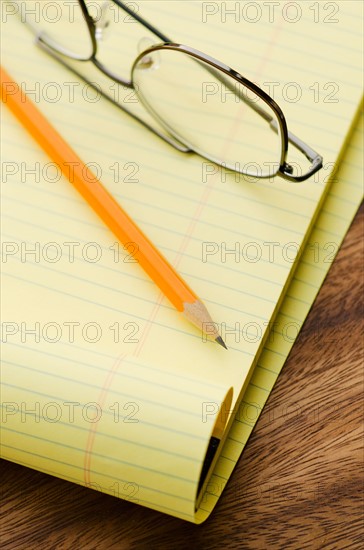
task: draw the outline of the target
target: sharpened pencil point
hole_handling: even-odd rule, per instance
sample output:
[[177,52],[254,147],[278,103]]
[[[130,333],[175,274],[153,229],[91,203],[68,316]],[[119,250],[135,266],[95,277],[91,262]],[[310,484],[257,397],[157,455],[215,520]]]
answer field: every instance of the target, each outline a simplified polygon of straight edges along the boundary
[[228,349],[223,340],[219,334],[218,329],[218,325],[214,323],[204,304],[198,299],[193,302],[184,302],[183,307],[184,307],[183,312],[187,319],[191,322],[198,328],[199,328],[204,336],[204,342],[206,337],[213,339],[220,345],[226,349]]
[[219,336],[214,340],[218,343],[223,347],[226,349],[228,349],[226,345],[221,337],[222,336]]

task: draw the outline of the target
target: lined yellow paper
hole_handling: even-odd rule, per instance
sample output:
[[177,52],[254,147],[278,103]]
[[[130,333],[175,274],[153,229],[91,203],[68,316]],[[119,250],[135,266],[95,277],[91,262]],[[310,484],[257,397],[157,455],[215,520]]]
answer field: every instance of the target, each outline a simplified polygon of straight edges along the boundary
[[[284,333],[278,329],[288,323],[292,323],[292,328],[300,329],[323,282],[338,249],[363,198],[363,175],[364,171],[362,151],[363,147],[363,117],[362,112],[353,132],[343,160],[332,184],[317,220],[315,224],[275,321],[277,329],[270,336],[261,354],[230,430],[225,444],[198,511],[198,521],[204,521],[211,512],[223,490],[237,462],[254,427],[295,340],[294,334]],[[299,415],[300,407],[297,402],[295,410]],[[319,339],[319,326],[317,332]]]
[[[241,18],[202,14],[203,3],[140,2],[140,11],[175,40],[193,46],[219,58],[264,87],[275,82],[275,97],[287,116],[289,129],[323,155],[325,164],[318,176],[298,186],[282,180],[252,182],[204,163],[200,156],[179,154],[103,100],[91,103],[82,86],[74,86],[74,98],[67,95],[75,77],[32,45],[32,35],[12,16],[3,27],[3,62],[15,79],[35,94],[41,109],[86,162],[96,163],[104,183],[196,291],[221,326],[229,352],[207,341],[177,315],[156,289],[127,254],[67,182],[53,173],[49,161],[4,108],[3,125],[7,132],[3,140],[3,242],[2,266],[6,288],[3,298],[3,401],[3,457],[197,523],[206,519],[231,472],[254,423],[243,408],[254,402],[261,409],[328,267],[311,261],[309,244],[282,303],[294,271],[297,250],[303,250],[320,207],[325,204],[309,242],[318,242],[318,250],[329,254],[326,244],[341,239],[362,193],[351,164],[324,203],[332,168],[338,157],[360,100],[360,18],[362,9],[357,2],[341,2],[336,24],[325,21],[328,15],[306,11],[296,23],[285,21],[294,14],[282,11],[279,19],[251,24]],[[228,423],[225,446],[196,514],[195,505],[198,481],[209,439],[218,416]],[[279,305],[278,336],[261,352]],[[298,81],[303,95],[297,103],[287,99],[294,89]],[[50,83],[61,85],[61,97],[52,103]],[[231,405],[222,406],[231,386],[234,394]],[[86,69],[95,81],[99,74]],[[336,198],[351,193],[344,202]],[[249,376],[257,365],[248,388]]]

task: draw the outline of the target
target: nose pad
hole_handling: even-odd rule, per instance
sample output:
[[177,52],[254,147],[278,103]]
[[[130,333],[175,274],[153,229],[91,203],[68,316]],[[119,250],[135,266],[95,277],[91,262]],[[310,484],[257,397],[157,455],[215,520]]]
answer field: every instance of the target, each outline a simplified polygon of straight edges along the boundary
[[[159,51],[150,52],[140,59],[136,68],[145,70],[158,69],[160,66],[160,60]],[[140,39],[138,43],[138,52],[139,54],[148,49],[156,43],[149,38],[145,37]]]
[[96,40],[100,41],[106,39],[108,34],[107,30],[110,26],[111,18],[110,8],[112,3],[108,0],[101,5],[100,9],[97,14],[98,15],[94,18],[95,26],[95,31]]

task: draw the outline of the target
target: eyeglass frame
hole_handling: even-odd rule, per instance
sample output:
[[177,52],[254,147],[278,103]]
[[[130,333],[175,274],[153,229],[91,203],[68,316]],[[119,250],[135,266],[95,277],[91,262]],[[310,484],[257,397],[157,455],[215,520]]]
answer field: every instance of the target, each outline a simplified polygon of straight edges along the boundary
[[[98,46],[97,33],[97,20],[91,16],[86,4],[86,0],[77,0],[88,28],[92,45],[92,53],[86,57],[74,54],[40,33],[36,36],[38,43],[58,61],[69,69],[80,78],[92,85],[84,76],[60,58],[54,53],[79,61],[90,61],[105,75],[116,82],[126,87],[134,90],[138,96],[138,91],[134,85],[132,76],[136,66],[142,59],[159,50],[173,50],[181,52],[207,65],[206,69],[216,77],[219,71],[230,77],[250,90],[266,103],[273,110],[279,125],[279,132],[281,140],[281,157],[279,167],[274,175],[268,175],[248,174],[234,170],[248,176],[252,176],[262,179],[278,175],[291,182],[302,182],[309,178],[323,167],[323,158],[309,146],[288,130],[285,117],[280,107],[264,90],[225,64],[202,52],[186,45],[175,43],[162,33],[133,10],[119,0],[110,0],[160,39],[162,43],[151,46],[138,55],[131,66],[131,79],[127,80],[119,77],[109,70],[100,62],[96,58]],[[205,154],[195,150],[184,142],[183,138],[173,133],[173,129],[166,125],[163,120],[157,116],[139,96],[143,104],[150,114],[164,126],[173,139],[161,133],[146,122],[102,92],[103,96],[141,123],[149,130],[181,152],[186,153],[193,152],[224,167],[224,162],[219,163],[214,159]],[[287,157],[289,142],[311,162],[310,169],[304,174],[293,176],[293,166],[287,163]],[[278,133],[277,123],[272,116],[248,98],[240,95],[240,98],[252,108],[269,123],[271,129]]]

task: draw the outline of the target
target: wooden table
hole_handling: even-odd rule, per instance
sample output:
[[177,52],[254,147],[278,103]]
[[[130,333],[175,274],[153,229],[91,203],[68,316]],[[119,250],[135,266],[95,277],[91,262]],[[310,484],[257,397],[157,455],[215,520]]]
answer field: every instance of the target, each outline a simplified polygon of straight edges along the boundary
[[364,545],[363,498],[363,320],[363,288],[362,239],[364,211],[362,206],[334,263],[242,456],[214,512],[207,522],[197,526],[25,468],[2,460],[2,517],[1,540],[3,549],[180,549],[215,549],[219,548],[287,550],[320,549],[362,549]]

